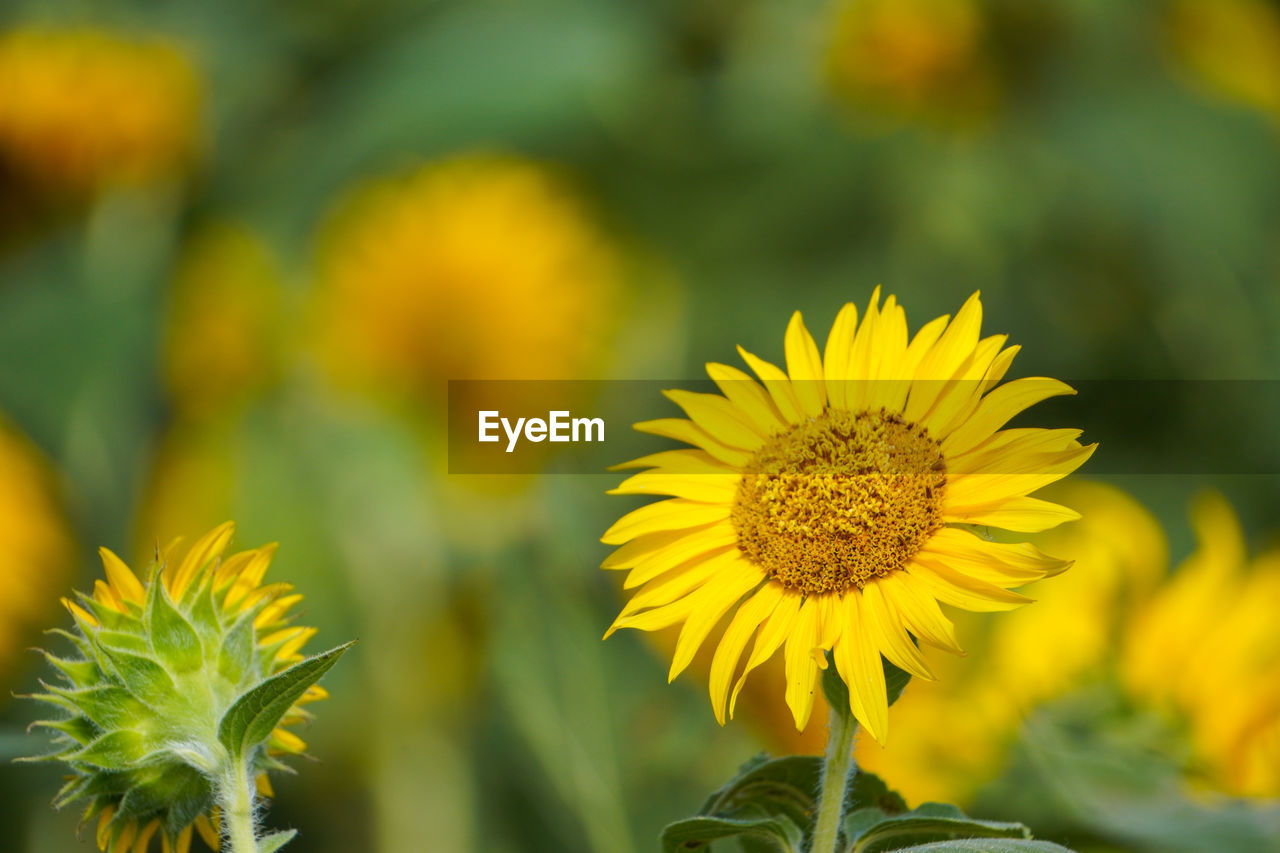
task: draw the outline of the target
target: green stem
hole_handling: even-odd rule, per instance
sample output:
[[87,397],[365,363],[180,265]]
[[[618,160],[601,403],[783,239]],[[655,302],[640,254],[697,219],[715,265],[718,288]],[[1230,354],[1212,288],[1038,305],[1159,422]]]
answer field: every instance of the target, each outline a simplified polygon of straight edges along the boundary
[[843,814],[847,785],[856,769],[853,759],[853,743],[857,728],[857,722],[850,713],[840,713],[833,707],[830,714],[828,742],[823,768],[820,797],[810,853],[836,853],[838,840],[840,821]]
[[218,796],[224,832],[228,843],[227,853],[257,853],[258,848],[254,825],[254,791],[248,768],[241,762],[233,762],[223,774]]

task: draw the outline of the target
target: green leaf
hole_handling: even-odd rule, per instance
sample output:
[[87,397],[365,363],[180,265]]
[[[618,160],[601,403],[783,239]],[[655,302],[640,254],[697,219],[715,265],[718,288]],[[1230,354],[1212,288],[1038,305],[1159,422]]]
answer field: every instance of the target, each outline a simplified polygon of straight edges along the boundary
[[274,853],[279,850],[296,836],[297,830],[287,830],[272,833],[258,840],[258,853]]
[[939,803],[926,803],[914,810],[896,815],[890,815],[876,807],[856,809],[844,819],[843,826],[846,842],[851,845],[849,853],[885,853],[909,847],[959,839],[1007,839],[1030,840],[1031,832],[1021,824],[981,820],[968,817],[955,806]]
[[348,643],[306,659],[266,680],[238,698],[220,721],[218,738],[237,760],[245,755],[254,747],[267,740],[283,716],[311,685],[317,682],[354,643]]
[[729,818],[704,816],[683,820],[667,826],[662,835],[663,853],[681,853],[705,849],[715,840],[732,838],[762,842],[765,849],[785,853],[800,853],[804,833],[786,817]]
[[1048,841],[1026,840],[983,839],[979,840],[955,840],[929,843],[903,848],[896,848],[894,853],[1071,853],[1070,849]]
[[178,610],[170,599],[163,583],[152,583],[149,589],[145,619],[152,649],[177,672],[186,672],[199,668],[203,662],[203,653],[200,639],[194,627]]
[[775,759],[759,756],[743,765],[738,775],[708,798],[699,811],[702,816],[733,816],[747,810],[757,810],[761,813],[770,815],[781,814],[799,826],[806,826],[815,807],[821,772],[822,761],[821,757],[800,755]]
[[866,771],[858,770],[848,788],[846,795],[846,810],[850,811],[868,808],[874,808],[886,815],[895,815],[907,811],[907,805],[904,799],[875,774]]

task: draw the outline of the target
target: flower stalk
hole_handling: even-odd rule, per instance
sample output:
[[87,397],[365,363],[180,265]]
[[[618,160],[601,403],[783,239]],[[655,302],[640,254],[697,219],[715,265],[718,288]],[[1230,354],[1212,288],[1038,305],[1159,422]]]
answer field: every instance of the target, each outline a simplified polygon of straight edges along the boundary
[[820,796],[810,853],[834,853],[837,849],[840,822],[849,781],[856,771],[853,755],[854,740],[858,727],[856,719],[846,709],[843,713],[835,707],[831,707],[828,740],[823,766]]
[[224,834],[229,847],[229,853],[258,853],[258,845],[255,830],[253,785],[248,767],[242,762],[229,761],[218,787],[218,799],[224,827]]

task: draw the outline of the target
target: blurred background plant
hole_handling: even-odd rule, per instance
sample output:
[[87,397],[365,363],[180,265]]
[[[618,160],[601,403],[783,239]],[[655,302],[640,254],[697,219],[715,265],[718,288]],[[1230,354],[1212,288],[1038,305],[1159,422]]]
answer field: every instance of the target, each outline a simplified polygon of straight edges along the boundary
[[[981,287],[991,327],[1024,344],[1021,371],[1086,380],[1256,380],[1229,405],[1206,411],[1188,382],[1170,382],[1153,407],[1107,411],[1085,394],[1067,404],[1071,424],[1110,431],[1090,468],[1133,497],[1099,486],[1085,495],[1096,510],[1043,548],[1070,551],[1078,562],[1035,607],[960,631],[971,656],[896,704],[891,745],[859,751],[912,801],[946,795],[1084,850],[1258,850],[1276,839],[1275,797],[1275,628],[1256,615],[1275,592],[1274,560],[1261,545],[1279,528],[1280,376],[1280,139],[1276,125],[1280,6],[1270,0],[1022,3],[981,0],[594,3],[589,0],[258,3],[14,0],[0,9],[0,469],[0,667],[7,691],[34,684],[33,628],[53,618],[58,593],[93,576],[92,542],[145,562],[157,542],[237,517],[242,543],[281,540],[280,572],[304,588],[318,647],[363,639],[331,677],[333,699],[308,741],[324,761],[277,786],[272,820],[302,829],[296,850],[400,850],[406,837],[443,851],[642,851],[755,750],[820,749],[820,725],[798,736],[763,672],[736,725],[719,730],[693,677],[662,686],[663,658],[639,636],[596,643],[620,601],[596,540],[618,509],[599,498],[616,477],[450,477],[445,466],[444,380],[457,377],[692,378],[707,358],[741,342],[772,359],[777,318],[801,308],[817,328],[883,281],[922,319],[949,312]],[[22,852],[76,850],[76,817],[46,808],[58,780],[0,765],[0,824]],[[0,710],[0,752],[21,754],[28,711],[9,702]],[[1185,523],[1187,502],[1211,486],[1236,508],[1199,510],[1200,546]],[[1173,446],[1189,462],[1152,464],[1148,448]],[[1218,437],[1211,448],[1184,440],[1196,427]],[[669,414],[657,398],[637,403],[648,417]],[[1210,658],[1175,653],[1197,637]]]

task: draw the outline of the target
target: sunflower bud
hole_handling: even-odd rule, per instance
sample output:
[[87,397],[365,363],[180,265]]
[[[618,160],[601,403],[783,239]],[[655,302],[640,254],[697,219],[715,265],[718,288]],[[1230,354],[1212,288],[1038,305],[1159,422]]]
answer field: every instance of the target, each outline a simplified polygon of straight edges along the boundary
[[[327,695],[316,683],[348,646],[305,659],[299,651],[316,630],[291,624],[290,610],[301,600],[287,583],[261,584],[275,548],[274,544],[222,558],[234,527],[228,522],[205,535],[178,559],[173,546],[157,558],[145,584],[111,551],[101,550],[107,581],[96,581],[94,594],[63,602],[75,620],[75,632],[56,630],[79,654],[65,658],[45,653],[60,681],[31,697],[64,711],[60,717],[32,724],[51,731],[59,750],[30,760],[59,760],[70,766],[73,774],[54,800],[55,807],[87,799],[86,820],[98,819],[97,840],[101,850],[143,852],[156,837],[165,851],[186,851],[196,830],[213,850],[220,850],[221,814],[226,813],[232,850],[241,853],[234,823],[241,820],[253,838],[251,779],[261,793],[270,794],[267,771],[289,769],[279,760],[286,754],[303,752],[305,744],[287,728],[310,718],[303,705]],[[278,849],[292,834],[263,838],[252,850]]]

